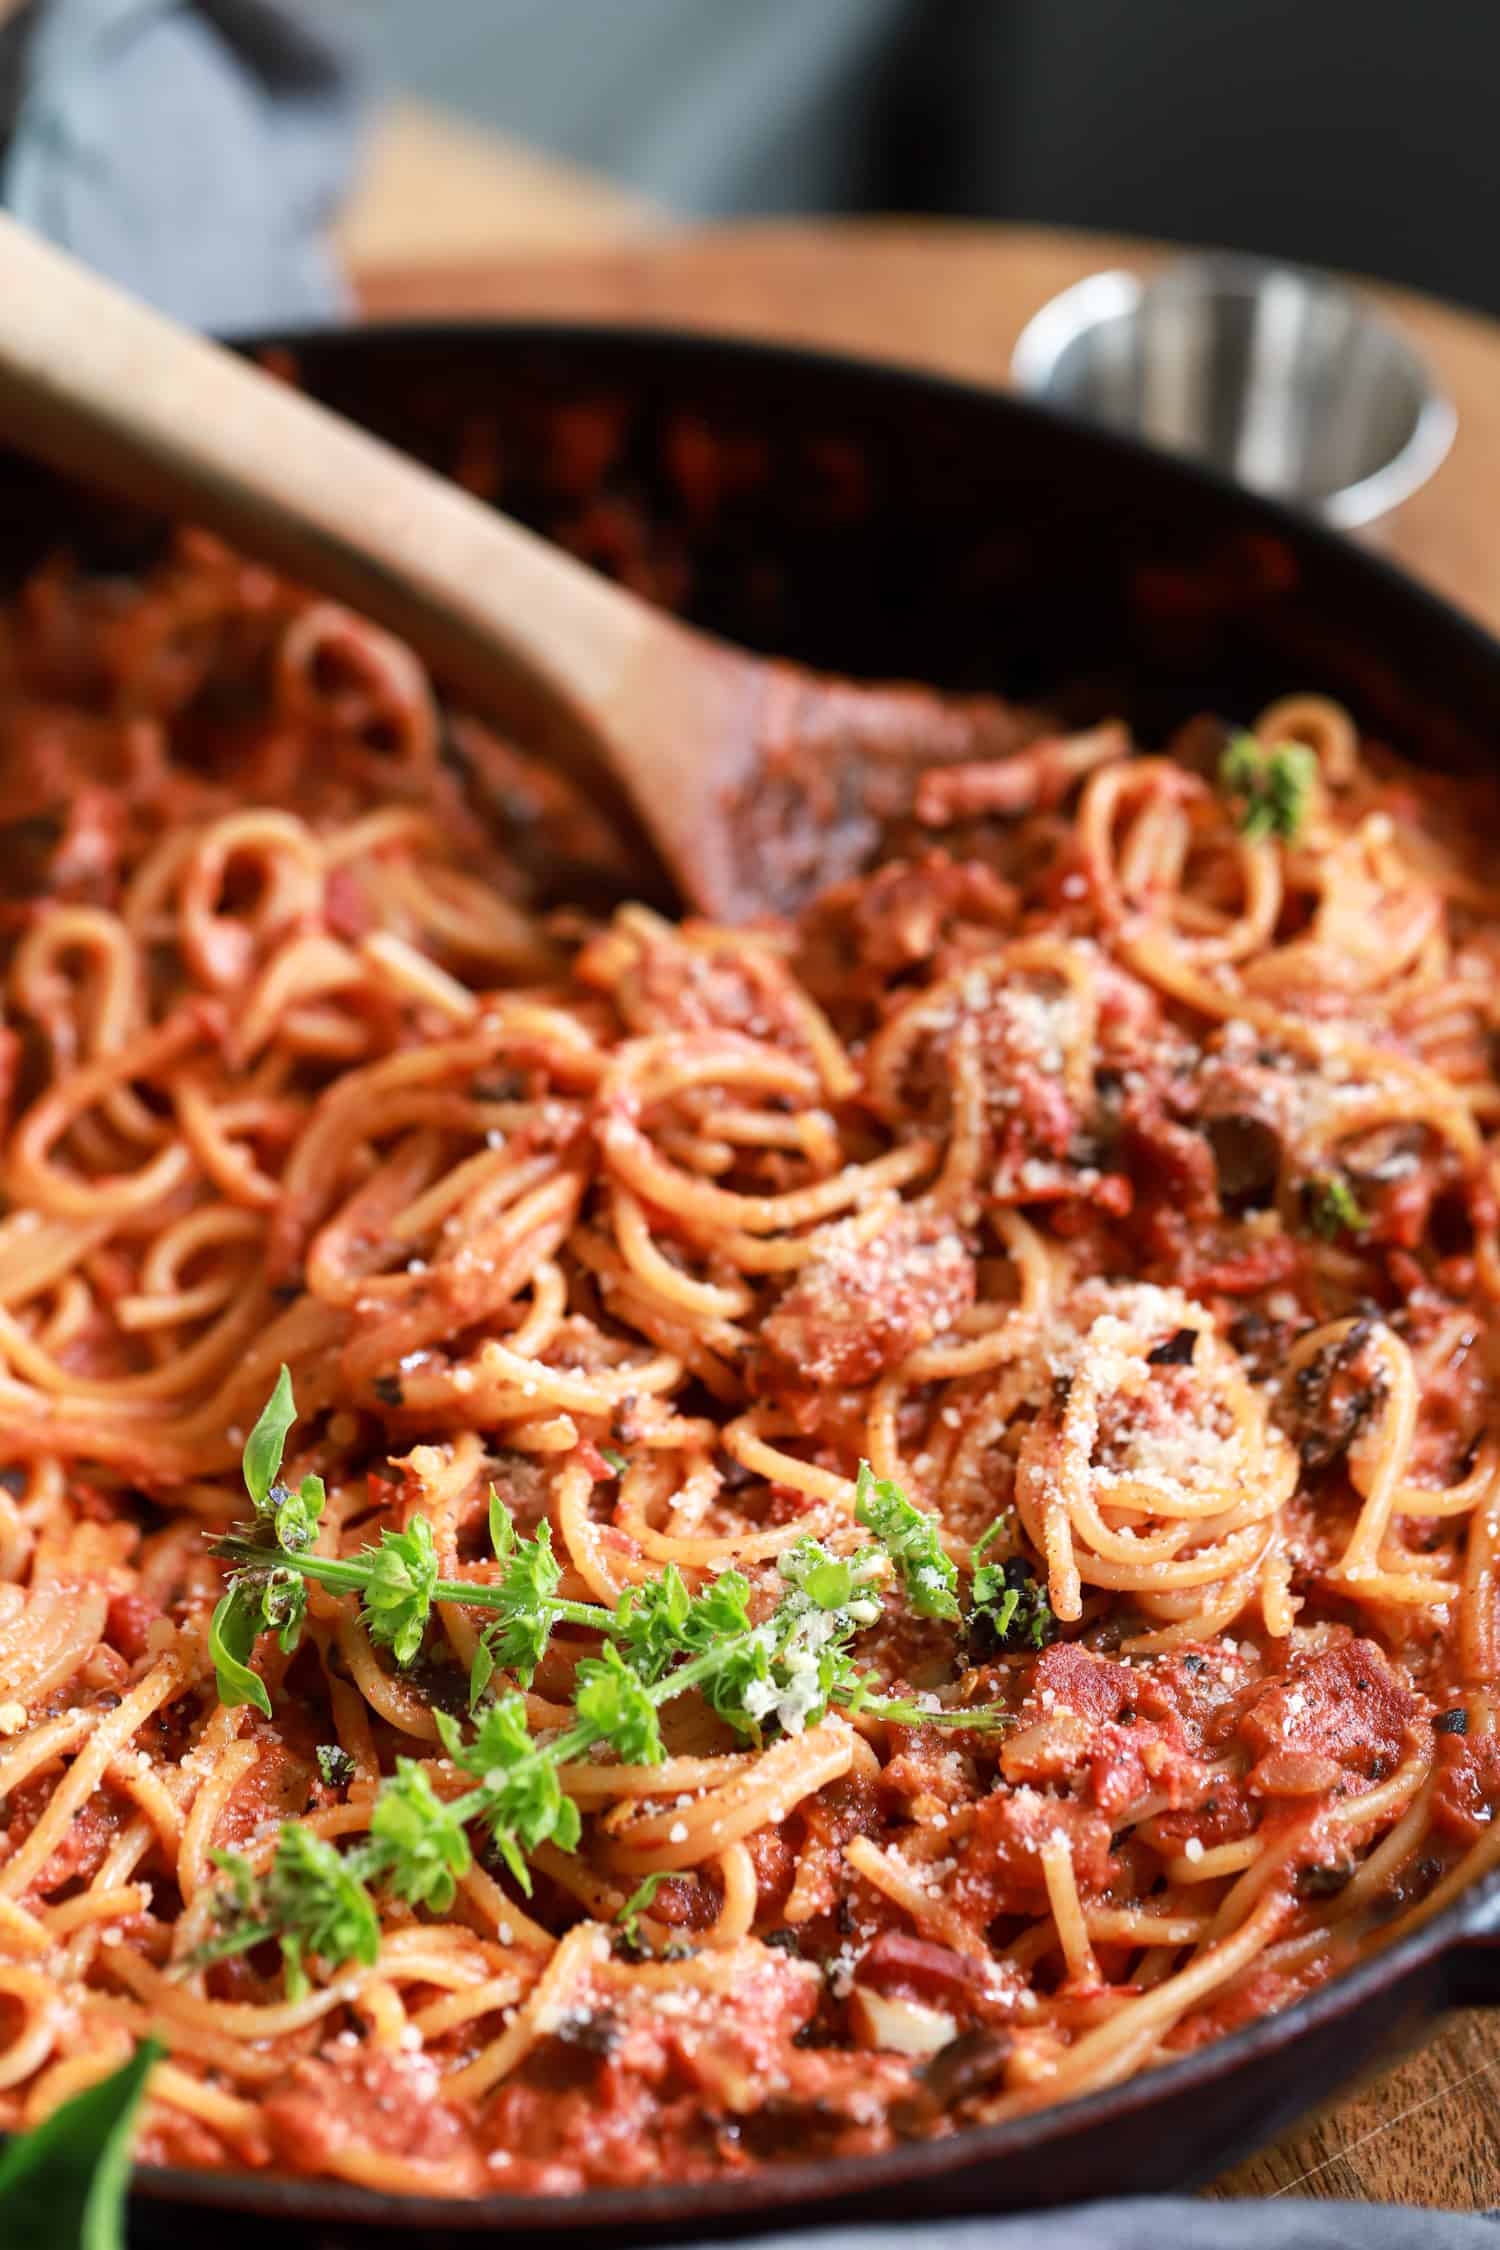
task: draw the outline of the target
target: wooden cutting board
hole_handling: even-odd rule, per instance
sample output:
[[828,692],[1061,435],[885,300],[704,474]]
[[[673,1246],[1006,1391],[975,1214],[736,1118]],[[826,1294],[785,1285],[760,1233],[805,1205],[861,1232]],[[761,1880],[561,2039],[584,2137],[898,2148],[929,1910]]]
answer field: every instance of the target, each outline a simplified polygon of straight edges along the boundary
[[[1004,384],[1014,341],[1029,315],[1059,289],[1106,265],[1146,269],[1167,254],[1159,245],[1048,230],[912,221],[836,225],[776,224],[696,231],[652,230],[634,206],[617,226],[605,212],[598,243],[557,250],[418,259],[371,256],[377,229],[367,231],[355,278],[369,317],[476,315],[602,319],[779,338],[901,360],[980,382]],[[1350,2196],[1477,2211],[1500,2204],[1500,2021],[1476,2010],[1451,2018],[1423,2050],[1215,2183],[1216,2194]],[[1459,410],[1459,431],[1450,457],[1428,486],[1375,534],[1392,555],[1500,632],[1500,324],[1406,292],[1374,291],[1424,352]]]

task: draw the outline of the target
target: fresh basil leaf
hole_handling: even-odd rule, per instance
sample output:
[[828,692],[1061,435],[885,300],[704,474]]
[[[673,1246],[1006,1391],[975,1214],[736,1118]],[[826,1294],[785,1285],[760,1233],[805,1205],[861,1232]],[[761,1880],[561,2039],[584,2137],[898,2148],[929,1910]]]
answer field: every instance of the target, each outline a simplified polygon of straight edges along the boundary
[[124,2205],[130,2176],[132,2130],[151,2068],[165,2049],[148,2037],[122,2068],[64,2103],[31,2132],[14,2137],[0,2154],[0,2240],[7,2250],[125,2250]]
[[280,1470],[286,1438],[296,1419],[296,1410],[289,1371],[283,1363],[273,1392],[245,1443],[242,1460],[244,1482],[258,1512],[263,1510]]
[[233,1588],[223,1596],[212,1614],[207,1645],[215,1669],[218,1700],[229,1709],[249,1704],[269,1718],[273,1712],[265,1682],[247,1664],[258,1637],[261,1620],[258,1600],[240,1588]]

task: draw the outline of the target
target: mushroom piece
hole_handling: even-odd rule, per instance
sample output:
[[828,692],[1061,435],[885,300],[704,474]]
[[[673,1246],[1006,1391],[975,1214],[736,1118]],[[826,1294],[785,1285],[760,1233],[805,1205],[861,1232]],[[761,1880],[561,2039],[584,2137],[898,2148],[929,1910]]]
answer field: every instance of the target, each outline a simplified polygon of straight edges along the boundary
[[1272,1201],[1281,1163],[1281,1140],[1274,1127],[1263,1118],[1247,1112],[1234,1112],[1206,1119],[1203,1128],[1214,1157],[1220,1201],[1227,1211],[1266,1207]]

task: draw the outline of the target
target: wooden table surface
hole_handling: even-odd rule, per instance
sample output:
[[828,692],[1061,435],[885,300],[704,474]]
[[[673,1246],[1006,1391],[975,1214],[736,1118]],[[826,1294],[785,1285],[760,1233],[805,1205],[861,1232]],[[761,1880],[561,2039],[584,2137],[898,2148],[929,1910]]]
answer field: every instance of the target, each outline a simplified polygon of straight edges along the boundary
[[[597,318],[773,337],[902,360],[982,382],[1003,384],[1016,335],[1030,314],[1060,288],[1107,264],[1146,269],[1163,253],[1139,243],[1055,231],[916,221],[823,225],[776,223],[689,232],[643,226],[608,234],[602,246],[358,266],[360,297],[370,316],[495,315]],[[1474,2210],[1500,2206],[1500,2023],[1474,2011],[1449,2018],[1424,2049],[1214,2184],[1223,2196],[1300,2194],[1361,2197]],[[1458,409],[1459,429],[1451,455],[1435,478],[1378,533],[1393,555],[1500,631],[1500,325],[1400,291],[1376,291],[1428,356]]]

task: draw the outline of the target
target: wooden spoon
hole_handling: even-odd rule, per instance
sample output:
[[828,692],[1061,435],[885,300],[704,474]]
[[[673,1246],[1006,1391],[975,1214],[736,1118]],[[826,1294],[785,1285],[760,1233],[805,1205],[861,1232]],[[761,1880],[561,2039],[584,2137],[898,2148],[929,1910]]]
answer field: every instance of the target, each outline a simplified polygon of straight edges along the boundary
[[1019,737],[1016,717],[989,699],[944,701],[915,687],[862,688],[742,652],[657,611],[419,464],[242,360],[140,304],[0,215],[0,437],[83,479],[220,532],[248,553],[361,611],[404,639],[458,699],[592,784],[616,814],[631,810],[688,904],[727,921],[769,908],[786,913],[869,857],[885,816],[910,804],[915,768],[1010,751]]

